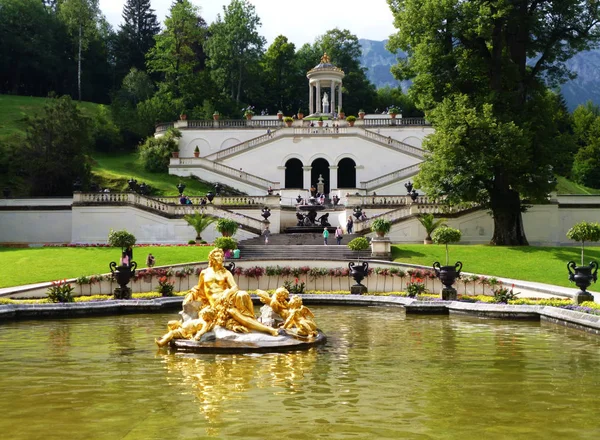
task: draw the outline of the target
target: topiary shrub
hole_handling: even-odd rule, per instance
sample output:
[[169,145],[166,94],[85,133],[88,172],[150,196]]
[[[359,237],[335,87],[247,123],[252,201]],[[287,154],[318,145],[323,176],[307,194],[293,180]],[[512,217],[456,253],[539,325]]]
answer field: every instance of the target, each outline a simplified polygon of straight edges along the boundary
[[350,123],[355,122],[357,118],[355,116],[351,115],[346,117],[346,121],[348,121]]
[[446,266],[450,265],[449,264],[448,244],[453,243],[459,242],[461,238],[461,231],[457,229],[446,226],[441,226],[432,233],[432,238],[434,243],[439,244],[445,244],[446,248]]
[[576,224],[567,231],[566,236],[570,239],[576,241],[581,242],[581,266],[585,265],[584,264],[584,244],[586,241],[591,242],[596,242],[600,240],[600,224],[595,222],[589,222],[583,221]]
[[114,247],[120,247],[124,249],[130,246],[132,246],[136,243],[136,239],[134,235],[130,233],[126,230],[120,230],[116,231],[111,229],[108,236],[108,242],[109,246]]
[[229,237],[234,236],[238,229],[238,223],[233,220],[225,218],[220,218],[217,222],[216,227],[217,231],[225,237]]
[[357,253],[357,257],[359,261],[360,259],[360,251],[362,251],[366,250],[370,248],[370,244],[368,240],[364,237],[357,237],[350,241],[347,245],[350,250],[358,252]]
[[230,237],[222,236],[224,237],[219,237],[214,241],[213,245],[218,248],[220,248],[224,251],[237,249],[237,241],[234,239]]

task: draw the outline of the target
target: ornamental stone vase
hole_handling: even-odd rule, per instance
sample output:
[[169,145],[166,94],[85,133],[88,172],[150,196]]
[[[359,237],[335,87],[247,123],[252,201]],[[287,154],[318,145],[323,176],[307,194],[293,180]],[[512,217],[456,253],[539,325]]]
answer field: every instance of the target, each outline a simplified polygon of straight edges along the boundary
[[570,261],[567,265],[569,273],[569,280],[575,283],[580,290],[574,295],[573,300],[576,304],[580,304],[585,301],[594,301],[594,296],[585,290],[593,283],[597,282],[598,262],[592,261],[588,266],[576,266],[575,261]]
[[439,262],[435,262],[433,265],[434,272],[444,286],[442,290],[442,300],[457,300],[457,294],[456,290],[452,286],[459,275],[460,277],[460,272],[462,269],[463,264],[459,261],[453,266],[441,266]]
[[356,284],[352,286],[350,290],[351,294],[360,294],[368,292],[367,287],[361,284],[361,282],[368,274],[369,265],[368,262],[362,261],[364,262],[349,262],[348,266],[349,268],[350,274],[353,278],[355,280]]
[[131,289],[127,287],[127,285],[132,277],[135,275],[135,271],[137,267],[137,263],[134,261],[131,262],[130,266],[122,265],[117,267],[117,263],[113,261],[109,265],[111,272],[117,283],[120,287],[115,289],[114,294],[114,299],[131,299]]

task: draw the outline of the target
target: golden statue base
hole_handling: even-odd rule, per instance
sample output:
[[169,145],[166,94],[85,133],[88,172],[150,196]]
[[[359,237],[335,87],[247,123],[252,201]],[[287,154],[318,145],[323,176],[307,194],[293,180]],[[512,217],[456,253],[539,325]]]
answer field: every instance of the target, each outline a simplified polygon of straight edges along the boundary
[[316,337],[302,338],[297,336],[283,335],[277,336],[261,335],[260,339],[255,341],[240,339],[236,340],[228,339],[219,339],[205,342],[186,339],[174,339],[170,341],[169,347],[175,351],[202,353],[230,354],[284,352],[302,350],[306,350],[326,342],[326,335],[319,330]]

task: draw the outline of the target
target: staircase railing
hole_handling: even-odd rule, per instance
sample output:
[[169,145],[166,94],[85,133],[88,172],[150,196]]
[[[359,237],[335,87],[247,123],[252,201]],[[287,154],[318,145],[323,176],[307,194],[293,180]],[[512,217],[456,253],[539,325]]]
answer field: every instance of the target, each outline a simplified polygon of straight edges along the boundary
[[255,138],[245,141],[212,154],[205,156],[205,159],[218,161],[228,157],[253,148],[271,140],[279,136],[280,132],[278,130],[274,130],[269,133],[264,134]]
[[166,198],[154,198],[134,193],[83,193],[75,192],[73,200],[73,206],[92,205],[128,205],[151,211],[164,217],[173,218],[180,218],[187,214],[192,214],[197,211],[210,215],[214,217],[232,219],[242,226],[243,229],[260,234],[264,223],[260,220],[219,207],[212,204],[200,205],[183,205],[162,201]]
[[216,172],[217,173],[231,177],[235,179],[263,189],[267,191],[270,186],[274,189],[279,188],[280,183],[267,180],[252,174],[228,166],[218,162],[214,162],[205,158],[197,158],[170,158],[170,166],[194,166],[199,167]]
[[431,124],[423,118],[369,118],[362,119],[363,126],[426,126]]
[[394,139],[388,136],[384,136],[378,133],[365,129],[363,136],[367,138],[387,145],[390,147],[403,152],[419,158],[423,158],[425,151],[422,149],[405,143]]
[[420,164],[415,164],[408,167],[403,168],[399,170],[386,174],[374,179],[367,181],[361,182],[361,188],[368,190],[375,189],[384,185],[393,183],[411,176],[415,175],[419,170]]

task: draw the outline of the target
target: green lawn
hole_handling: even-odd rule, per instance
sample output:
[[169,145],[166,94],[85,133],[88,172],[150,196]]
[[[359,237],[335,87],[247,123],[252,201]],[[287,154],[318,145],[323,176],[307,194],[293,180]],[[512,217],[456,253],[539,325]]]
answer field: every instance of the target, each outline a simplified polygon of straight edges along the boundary
[[185,183],[186,187],[185,193],[189,195],[203,195],[214,188],[191,178],[184,178],[164,173],[152,173],[145,170],[139,160],[138,153],[120,153],[108,154],[94,153],[93,158],[92,171],[95,176],[94,180],[98,182],[102,187],[107,187],[114,191],[123,190],[127,190],[128,186],[127,181],[131,178],[137,179],[138,183],[144,182],[154,188],[153,195],[171,196],[178,195],[178,191],[176,185],[180,182]]
[[557,185],[556,190],[558,194],[600,194],[600,189],[595,189],[580,185],[565,178],[566,177],[557,176]]
[[[469,272],[550,284],[568,287],[576,287],[568,279],[567,263],[572,260],[579,264],[580,260],[580,248],[576,246],[570,247],[504,247],[481,245],[449,245],[450,264],[462,261],[464,271]],[[445,247],[441,245],[425,245],[412,244],[408,245],[396,245],[392,246],[393,261],[430,266],[436,260],[445,265]],[[590,247],[585,250],[585,259],[586,265],[591,260],[600,261],[600,247]]]
[[[6,248],[0,248],[0,288],[55,280],[110,272],[109,264],[112,260],[118,263],[120,256],[120,250],[116,248],[49,248],[30,248],[26,249]],[[151,252],[156,258],[156,265],[160,266],[190,262],[206,261],[212,246],[185,246],[157,247],[134,247],[134,259],[140,268],[145,267],[146,255]]]
[[[25,116],[39,113],[48,98],[20,96],[12,95],[0,95],[0,140],[15,134],[24,134],[22,120]],[[90,116],[96,113],[99,106],[98,104],[87,102],[82,102],[78,104],[85,116]]]
[[[569,260],[579,261],[579,247],[496,247],[480,245],[450,245],[450,262],[463,261],[465,271],[494,276],[533,281],[569,287],[575,286],[568,282],[566,265]],[[68,248],[32,248],[26,249],[0,248],[0,288],[6,287],[102,273],[107,273],[109,261],[118,261],[121,252],[115,248]],[[134,260],[140,263],[140,268],[145,267],[145,258],[151,251],[156,258],[157,265],[166,265],[201,261],[205,261],[211,246],[195,247],[156,247],[139,247],[134,249]],[[411,244],[392,246],[394,261],[427,266],[436,261],[445,262],[444,246]],[[586,264],[590,260],[600,260],[600,247],[586,248]]]

